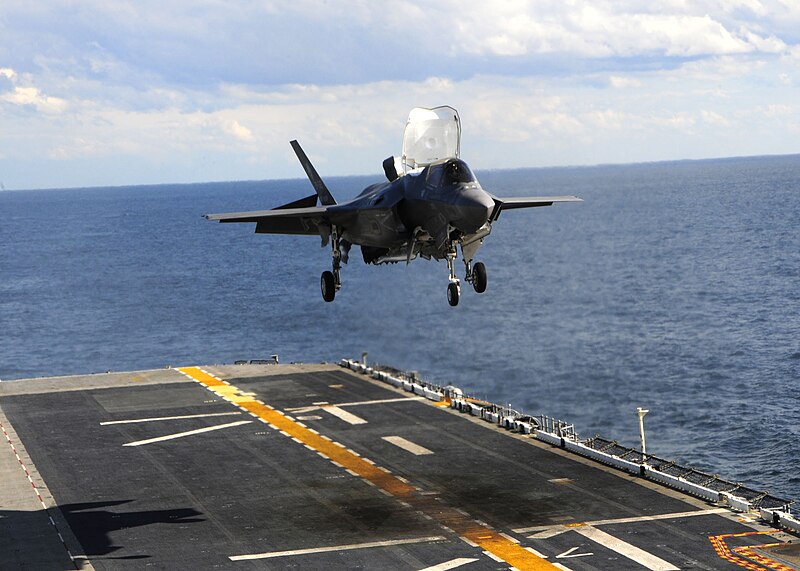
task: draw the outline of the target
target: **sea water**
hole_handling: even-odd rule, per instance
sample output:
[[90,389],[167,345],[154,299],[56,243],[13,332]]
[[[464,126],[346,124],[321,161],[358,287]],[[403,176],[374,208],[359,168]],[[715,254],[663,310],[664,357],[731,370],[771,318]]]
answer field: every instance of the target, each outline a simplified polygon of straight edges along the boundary
[[[441,384],[453,383],[473,394],[535,414],[547,414],[573,423],[581,436],[601,435],[638,447],[637,406],[651,410],[645,421],[649,451],[793,499],[800,495],[800,155],[631,165],[476,172],[484,188],[499,196],[576,194],[586,202],[504,212],[476,257],[488,267],[488,292],[479,296],[465,283],[459,307],[447,305],[447,265],[423,260],[380,267],[364,265],[356,247],[342,273],[343,287],[332,304],[322,302],[319,274],[330,267],[330,251],[314,236],[254,235],[252,224],[220,224],[202,219],[204,213],[267,209],[312,193],[307,180],[0,192],[0,379],[229,362],[278,354],[282,361],[334,361],[368,352],[368,360],[419,371],[423,377]],[[326,181],[341,202],[381,177],[338,177]]]

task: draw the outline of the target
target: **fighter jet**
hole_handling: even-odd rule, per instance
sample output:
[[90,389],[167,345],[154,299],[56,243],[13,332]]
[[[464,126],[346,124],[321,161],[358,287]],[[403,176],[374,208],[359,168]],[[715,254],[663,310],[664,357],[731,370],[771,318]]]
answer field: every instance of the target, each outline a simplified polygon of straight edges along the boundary
[[503,211],[521,208],[548,206],[558,202],[581,202],[580,198],[572,196],[501,198],[486,192],[466,163],[460,159],[461,122],[457,111],[448,105],[431,109],[414,108],[409,115],[404,134],[402,157],[390,157],[382,163],[388,181],[370,185],[351,201],[338,204],[297,141],[290,143],[316,192],[312,195],[270,210],[206,215],[207,219],[225,223],[244,222],[255,223],[255,233],[319,235],[324,247],[330,244],[332,253],[332,269],[321,274],[321,291],[324,301],[332,302],[341,286],[341,264],[348,262],[351,246],[358,245],[365,263],[376,265],[401,262],[409,263],[416,258],[446,260],[449,272],[447,299],[451,306],[457,306],[461,293],[461,283],[456,274],[455,263],[459,248],[465,268],[465,280],[479,294],[487,289],[487,271],[483,262],[474,262],[475,255]]

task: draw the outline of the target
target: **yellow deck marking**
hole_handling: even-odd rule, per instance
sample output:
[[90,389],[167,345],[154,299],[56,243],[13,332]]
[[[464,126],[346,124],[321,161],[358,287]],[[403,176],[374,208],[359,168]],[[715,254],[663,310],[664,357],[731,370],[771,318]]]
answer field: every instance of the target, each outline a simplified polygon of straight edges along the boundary
[[178,370],[244,410],[250,412],[308,446],[387,493],[410,504],[417,510],[450,529],[521,571],[552,571],[559,568],[539,557],[490,528],[473,520],[468,516],[432,497],[418,494],[415,488],[378,466],[288,418],[269,405],[259,403],[252,396],[196,367],[185,367]]
[[[746,532],[734,534],[726,534],[715,536],[709,536],[709,540],[720,558],[752,571],[790,571],[794,568],[785,565],[766,556],[757,553],[753,550],[760,547],[772,546],[777,544],[757,545],[751,545],[739,547],[731,549],[727,544],[725,540],[728,538],[736,538],[760,535],[771,535],[779,532],[779,530]],[[758,563],[766,567],[761,567]]]

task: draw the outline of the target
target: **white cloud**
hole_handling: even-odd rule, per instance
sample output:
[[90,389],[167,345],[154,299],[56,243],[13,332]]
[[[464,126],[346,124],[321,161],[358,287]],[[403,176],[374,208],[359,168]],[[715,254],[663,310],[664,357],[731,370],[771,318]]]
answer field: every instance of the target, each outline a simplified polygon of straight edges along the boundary
[[613,75],[609,77],[609,83],[612,87],[624,89],[625,88],[636,88],[642,86],[642,81],[638,79],[632,77],[626,76],[617,76]]
[[[15,187],[80,185],[85,172],[115,183],[302,176],[286,141],[297,137],[328,174],[377,172],[385,155],[398,152],[403,124],[410,107],[452,104],[464,118],[464,157],[480,168],[701,157],[718,154],[717,148],[736,154],[797,150],[797,109],[792,88],[800,71],[800,4],[784,0],[680,0],[512,1],[445,0],[433,4],[415,0],[392,0],[380,3],[310,0],[225,3],[214,0],[123,0],[117,2],[50,0],[45,3],[11,3],[0,21],[0,118],[3,128],[0,167],[28,182],[11,182]],[[72,160],[93,165],[47,183],[51,165],[70,166]]]
[[631,123],[638,122],[637,119],[628,113],[618,110],[607,109],[600,111],[594,111],[586,114],[587,121],[594,127],[604,130],[612,130],[619,131],[631,127]]
[[755,112],[760,115],[767,118],[788,118],[797,117],[798,113],[798,107],[789,105],[773,104],[774,105],[758,106],[755,111]]
[[236,120],[225,122],[224,126],[224,130],[235,137],[235,138],[245,142],[252,142],[255,138],[250,129],[242,125]]
[[[710,3],[695,3],[690,11],[685,3],[659,4],[630,2],[622,5],[613,2],[569,3],[551,2],[518,2],[498,4],[482,4],[461,11],[454,40],[457,51],[504,56],[538,55],[561,53],[593,58],[628,57],[656,54],[680,57],[758,52],[777,53],[786,49],[786,44],[773,35],[766,36],[751,28],[748,24],[729,17],[725,10],[708,10]],[[653,6],[662,6],[658,12]]]
[[730,121],[726,118],[720,114],[714,111],[702,110],[701,115],[703,121],[709,124],[722,126],[726,126],[726,127],[730,125]]
[[44,94],[37,88],[30,84],[30,78],[24,77],[20,77],[12,68],[0,68],[0,75],[10,81],[12,88],[4,92],[0,92],[0,102],[4,102],[20,106],[30,106],[35,108],[38,112],[49,114],[58,114],[63,112],[67,108],[67,103],[64,99]]
[[42,94],[36,87],[16,87],[14,91],[0,96],[0,99],[17,105],[29,105],[33,106],[40,112],[51,114],[55,114],[63,112],[66,108],[66,102],[62,99]]

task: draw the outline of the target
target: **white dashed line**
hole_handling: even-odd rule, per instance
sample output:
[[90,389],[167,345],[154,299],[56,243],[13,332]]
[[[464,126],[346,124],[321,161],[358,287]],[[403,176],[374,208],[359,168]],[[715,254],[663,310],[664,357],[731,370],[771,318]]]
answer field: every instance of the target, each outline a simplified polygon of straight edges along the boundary
[[416,444],[400,436],[384,436],[382,439],[406,451],[418,456],[423,455],[429,455],[434,454],[434,452],[422,446]]
[[350,424],[354,425],[367,424],[366,420],[342,409],[337,406],[327,405],[322,407],[323,410],[340,419]]

